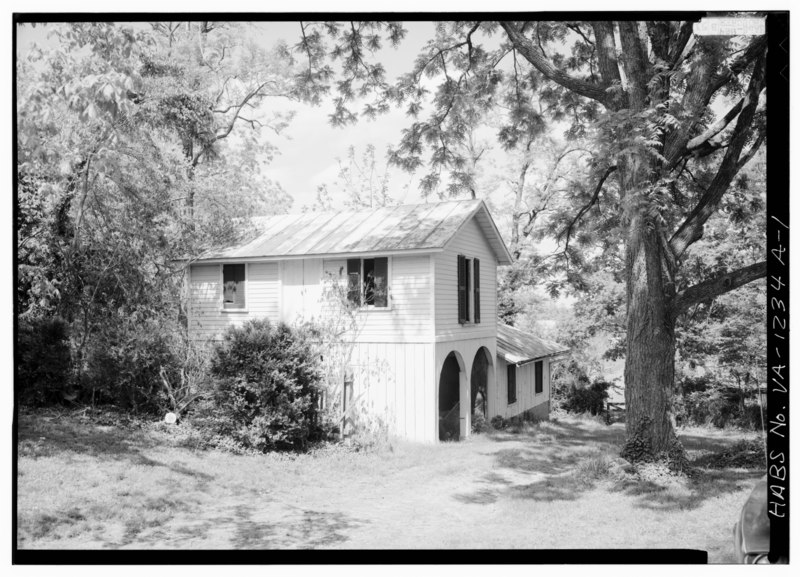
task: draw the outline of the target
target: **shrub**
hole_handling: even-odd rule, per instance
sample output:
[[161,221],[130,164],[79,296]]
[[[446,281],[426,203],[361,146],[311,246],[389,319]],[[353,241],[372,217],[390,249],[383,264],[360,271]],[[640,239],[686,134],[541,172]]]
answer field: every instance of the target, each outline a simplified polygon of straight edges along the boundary
[[162,370],[172,378],[180,371],[181,361],[176,351],[179,346],[179,329],[156,319],[135,324],[126,324],[108,327],[93,337],[86,350],[85,369],[82,378],[85,399],[100,404],[113,404],[122,409],[161,414],[171,407],[162,382]]
[[561,405],[564,410],[575,413],[583,413],[588,412],[592,415],[602,414],[604,410],[606,400],[608,397],[608,389],[612,384],[597,378],[591,385],[583,387],[571,386],[566,396]]
[[724,384],[704,376],[699,378],[687,378],[681,381],[680,386],[681,395],[676,399],[673,408],[677,418],[683,424],[710,425],[720,428],[731,426],[760,430],[762,426],[760,409],[754,392],[744,391],[738,387]]
[[499,415],[495,415],[490,421],[491,427],[497,430],[501,430],[505,429],[508,425],[507,420],[503,417]]
[[486,419],[484,415],[481,411],[475,411],[472,416],[472,423],[471,428],[473,433],[481,433],[488,432],[491,428],[490,424]]
[[318,405],[321,377],[318,365],[318,355],[309,332],[292,328],[282,323],[274,327],[267,319],[250,320],[240,328],[232,327],[224,334],[222,342],[216,346],[211,364],[211,371],[216,381],[214,399],[220,418],[217,422],[219,433],[229,436],[246,448],[251,448],[264,452],[272,450],[297,450],[306,448],[308,442],[322,437]]
[[17,392],[20,403],[25,405],[42,406],[63,402],[65,390],[68,384],[71,371],[71,360],[67,324],[61,318],[49,318],[32,321],[20,321],[17,344]]

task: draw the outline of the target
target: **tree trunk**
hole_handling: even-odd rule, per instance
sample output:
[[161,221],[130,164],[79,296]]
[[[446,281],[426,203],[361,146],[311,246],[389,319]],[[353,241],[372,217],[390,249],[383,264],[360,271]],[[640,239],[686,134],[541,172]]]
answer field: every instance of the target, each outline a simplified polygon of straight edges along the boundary
[[659,238],[658,224],[644,214],[640,214],[632,219],[626,255],[627,295],[627,347],[625,369],[626,430],[629,444],[638,442],[650,447],[651,456],[667,450],[674,435],[670,406],[674,379],[675,337],[663,285],[661,245]]
[[624,192],[629,222],[626,250],[627,341],[625,367],[626,445],[621,454],[629,460],[648,460],[669,449],[671,441],[675,438],[671,410],[671,400],[674,384],[675,337],[669,298],[674,288],[665,272],[671,275],[670,261],[665,253],[666,245],[663,221],[650,202],[649,194],[656,171],[653,162],[638,155],[632,155],[619,159],[618,168],[619,186]]

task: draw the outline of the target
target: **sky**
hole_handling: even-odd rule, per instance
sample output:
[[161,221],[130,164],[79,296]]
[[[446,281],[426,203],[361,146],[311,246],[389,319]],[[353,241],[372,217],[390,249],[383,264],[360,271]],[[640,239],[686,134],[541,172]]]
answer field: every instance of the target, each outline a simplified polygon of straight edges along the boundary
[[[295,111],[295,117],[287,129],[280,135],[264,132],[263,137],[277,147],[279,154],[262,170],[265,176],[279,183],[294,198],[293,211],[315,203],[318,186],[327,184],[330,191],[335,193],[331,186],[337,178],[340,169],[339,160],[345,161],[350,147],[354,147],[358,158],[371,143],[375,148],[379,167],[384,167],[387,147],[395,145],[399,142],[402,129],[411,123],[402,109],[395,108],[373,120],[362,120],[350,126],[338,128],[329,125],[328,116],[333,110],[332,102],[324,101],[319,107],[282,98],[269,98],[262,104],[265,108],[277,111]],[[405,22],[407,35],[398,47],[385,46],[374,56],[385,67],[387,80],[391,83],[401,74],[411,69],[414,59],[424,45],[434,34],[433,22]],[[301,33],[299,22],[282,22],[256,22],[251,25],[257,31],[253,36],[266,48],[271,48],[281,40],[290,46],[298,43]],[[422,202],[414,184],[418,178],[395,168],[390,170],[390,194],[394,200],[404,203]],[[18,28],[19,55],[23,55],[34,44],[45,47],[49,44],[47,26],[26,26]]]
[[[331,102],[325,102],[319,107],[284,100],[269,103],[283,109],[296,111],[296,117],[286,131],[286,136],[271,139],[281,152],[266,169],[265,174],[280,183],[295,200],[295,208],[314,203],[318,185],[333,183],[339,172],[338,159],[346,159],[349,147],[354,146],[358,157],[370,143],[375,146],[377,159],[382,167],[386,148],[399,142],[402,129],[411,123],[403,110],[394,109],[372,121],[364,120],[343,128],[333,128],[327,120],[333,109]],[[433,36],[433,22],[411,22],[404,24],[408,35],[398,48],[384,47],[378,57],[386,70],[387,81],[392,82],[400,74],[410,69],[416,56],[426,41]],[[421,199],[413,186],[416,177],[391,169],[390,193],[395,200],[418,203]],[[290,46],[299,40],[300,30],[297,22],[257,23],[256,27],[264,29],[265,37],[275,41],[283,38]],[[408,199],[401,194],[404,189],[408,189]]]

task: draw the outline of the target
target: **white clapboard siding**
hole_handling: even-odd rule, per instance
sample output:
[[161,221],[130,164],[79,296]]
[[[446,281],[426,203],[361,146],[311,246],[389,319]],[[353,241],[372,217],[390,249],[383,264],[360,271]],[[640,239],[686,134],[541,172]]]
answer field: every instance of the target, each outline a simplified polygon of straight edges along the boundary
[[[356,341],[376,343],[430,342],[433,324],[430,313],[431,291],[430,262],[428,254],[415,256],[391,256],[389,267],[389,281],[390,307],[386,309],[365,309],[359,312],[356,319],[357,332]],[[342,287],[346,286],[346,259],[325,259],[322,269],[323,283],[329,283],[339,281]],[[332,311],[336,308],[323,298],[321,310]],[[320,292],[329,294],[332,290],[323,288]]]
[[517,393],[517,401],[509,406],[508,401],[507,374],[507,363],[499,358],[496,373],[497,386],[489,407],[490,417],[499,415],[505,418],[509,418],[520,414],[550,400],[550,368],[548,359],[543,359],[543,392],[535,395],[535,380],[534,363],[529,363],[517,367],[516,377]]
[[278,263],[253,263],[247,265],[246,280],[246,311],[221,311],[221,265],[192,265],[190,269],[189,286],[190,297],[189,318],[190,333],[193,339],[200,340],[218,339],[229,325],[239,326],[249,319],[265,317],[277,322],[279,311],[279,292]]
[[432,343],[357,343],[353,350],[350,363],[354,376],[353,399],[370,413],[388,424],[389,434],[415,441],[426,442],[436,442],[437,421],[434,416],[435,392],[434,365],[434,349]]
[[[475,219],[471,219],[461,229],[445,250],[435,255],[435,328],[436,340],[456,340],[482,337],[496,334],[497,302],[496,271],[497,267],[495,255]],[[480,303],[481,321],[477,324],[469,323],[462,325],[458,323],[457,258],[460,253],[467,258],[480,258]],[[470,315],[474,319],[474,308],[471,308]]]

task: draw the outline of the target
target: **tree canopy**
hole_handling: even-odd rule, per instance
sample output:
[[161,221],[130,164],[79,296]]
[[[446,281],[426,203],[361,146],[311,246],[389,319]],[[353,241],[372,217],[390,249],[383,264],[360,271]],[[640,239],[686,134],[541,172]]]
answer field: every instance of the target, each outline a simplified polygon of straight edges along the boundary
[[[309,53],[308,80],[317,86],[315,94],[331,91],[335,94],[334,123],[354,122],[359,112],[351,108],[369,95],[360,113],[369,116],[390,106],[406,106],[410,124],[389,157],[391,163],[407,170],[426,170],[422,190],[432,191],[440,187],[444,168],[451,174],[446,189],[452,193],[474,187],[469,168],[470,133],[477,122],[501,118],[495,139],[506,150],[530,149],[546,127],[563,127],[565,140],[586,150],[582,174],[565,188],[543,218],[539,230],[556,238],[562,247],[558,259],[543,270],[559,271],[569,284],[582,288],[587,271],[606,269],[620,274],[625,286],[625,378],[629,436],[640,430],[656,453],[667,450],[674,440],[669,401],[674,380],[675,325],[692,307],[766,275],[763,253],[743,265],[719,267],[705,275],[690,274],[692,257],[710,219],[723,207],[734,179],[765,142],[765,86],[766,37],[697,36],[692,22],[630,21],[459,21],[437,23],[435,35],[396,83],[388,83],[378,65],[371,65],[367,57],[379,46],[382,37],[396,44],[403,36],[397,23],[363,22],[346,25],[313,24],[316,34],[295,46],[296,53]],[[342,74],[312,75],[324,59],[342,62]],[[523,160],[519,171],[525,176],[527,168]]]

